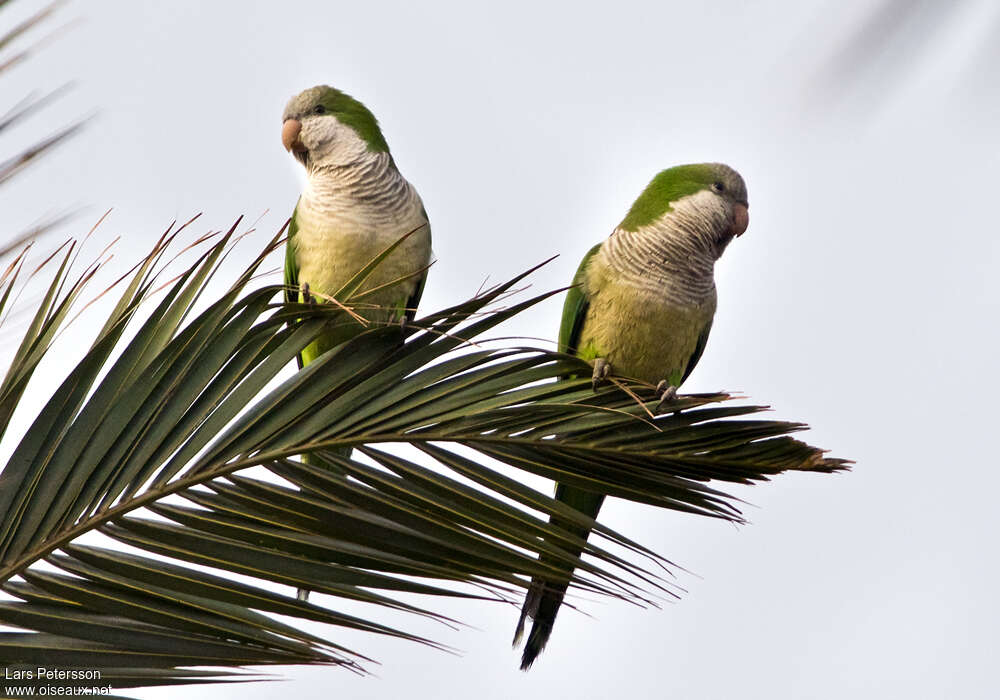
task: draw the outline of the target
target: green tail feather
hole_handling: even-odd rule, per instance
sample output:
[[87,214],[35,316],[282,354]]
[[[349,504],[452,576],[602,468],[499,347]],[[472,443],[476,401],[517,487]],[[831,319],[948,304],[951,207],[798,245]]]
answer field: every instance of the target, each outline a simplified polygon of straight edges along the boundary
[[526,617],[532,617],[532,627],[522,654],[520,669],[527,671],[545,647],[551,634],[556,616],[565,596],[567,584],[549,584],[529,590],[518,625],[515,642],[519,641],[523,633]]
[[[528,670],[545,647],[551,634],[556,616],[563,602],[572,572],[571,568],[566,574],[565,581],[549,582],[537,578],[533,579],[524,602],[513,640],[514,647],[519,643],[523,635],[527,619],[532,618],[532,626],[522,656],[520,670]],[[556,499],[569,505],[592,518],[596,517],[606,496],[599,494],[558,484],[556,490]],[[591,530],[573,525],[552,517],[549,522],[586,540]],[[542,554],[539,561],[553,565],[552,558]],[[582,548],[569,550],[576,558],[582,554]]]

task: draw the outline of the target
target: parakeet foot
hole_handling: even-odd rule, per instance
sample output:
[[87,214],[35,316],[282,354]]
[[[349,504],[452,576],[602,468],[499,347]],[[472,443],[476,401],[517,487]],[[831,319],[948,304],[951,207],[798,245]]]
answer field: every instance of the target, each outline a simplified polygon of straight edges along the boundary
[[606,360],[602,358],[595,358],[592,379],[592,386],[595,392],[606,379],[610,373],[611,369],[610,363]]
[[310,591],[308,589],[304,589],[300,588],[297,591],[296,597],[298,601],[307,603]]
[[660,401],[657,406],[657,413],[664,412],[665,408],[676,400],[677,392],[677,386],[669,385],[666,380],[661,380],[656,387],[656,391],[660,396]]
[[310,292],[310,288],[308,282],[303,282],[300,287],[303,303],[312,304],[314,300]]

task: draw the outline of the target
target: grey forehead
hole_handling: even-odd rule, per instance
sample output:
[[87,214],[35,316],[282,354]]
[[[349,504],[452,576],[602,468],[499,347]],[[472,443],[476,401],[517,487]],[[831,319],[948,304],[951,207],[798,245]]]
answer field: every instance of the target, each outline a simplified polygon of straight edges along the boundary
[[727,165],[721,164],[716,164],[716,168],[719,178],[723,180],[726,188],[737,201],[748,201],[747,190],[745,182],[741,175],[734,169]]
[[283,121],[294,116],[300,116],[312,107],[324,91],[325,86],[316,86],[305,90],[290,99],[284,110],[282,118]]

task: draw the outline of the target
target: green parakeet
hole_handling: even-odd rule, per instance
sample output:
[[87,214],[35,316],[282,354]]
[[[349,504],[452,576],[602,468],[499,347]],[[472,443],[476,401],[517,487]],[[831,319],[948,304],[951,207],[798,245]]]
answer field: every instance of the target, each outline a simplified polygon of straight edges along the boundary
[[[582,260],[565,302],[559,334],[559,349],[593,362],[595,387],[611,372],[659,386],[663,406],[672,400],[678,386],[689,376],[705,349],[716,307],[714,265],[732,239],[745,231],[749,221],[746,185],[740,175],[727,165],[711,163],[676,166],[655,176],[608,239],[592,248]],[[514,645],[520,641],[527,617],[534,621],[522,655],[521,668],[527,670],[545,646],[566,592],[570,571],[564,583],[550,583],[535,578],[529,588],[515,634]],[[596,519],[605,495],[557,484],[555,498]],[[553,519],[555,523],[585,539],[590,531]]]
[[[400,322],[412,318],[422,291],[431,254],[431,235],[427,216],[417,190],[400,174],[374,115],[363,104],[341,91],[328,86],[315,86],[290,99],[283,114],[282,143],[306,168],[307,182],[295,208],[289,228],[285,265],[286,298],[290,301],[322,301],[324,296],[332,296],[370,261],[409,232],[414,232],[375,269],[359,292],[380,288],[353,309],[373,324]],[[300,367],[364,330],[359,324],[344,322],[303,350],[299,359]]]
[[[287,301],[323,302],[324,297],[332,297],[372,260],[407,234],[413,232],[374,269],[358,293],[374,290],[352,309],[372,324],[401,323],[413,318],[424,284],[431,255],[431,237],[427,214],[414,187],[399,172],[374,115],[363,104],[341,91],[328,86],[315,86],[290,99],[283,113],[282,143],[306,169],[307,181],[291,218],[286,249],[284,277]],[[334,326],[303,350],[298,359],[300,368],[364,330],[359,322],[347,320]],[[309,592],[300,589],[299,598],[304,600]]]

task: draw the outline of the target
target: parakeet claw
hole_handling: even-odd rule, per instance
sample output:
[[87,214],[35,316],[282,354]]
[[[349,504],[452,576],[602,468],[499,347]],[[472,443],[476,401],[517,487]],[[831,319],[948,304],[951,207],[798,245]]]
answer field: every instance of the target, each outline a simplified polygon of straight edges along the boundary
[[303,282],[300,287],[303,303],[312,304],[314,300],[310,292],[310,288],[308,282]]
[[595,392],[606,379],[610,373],[611,367],[609,362],[602,358],[596,358],[594,361],[594,366],[592,378],[592,386]]
[[665,380],[661,380],[658,384],[656,390],[661,396],[660,401],[657,406],[657,413],[662,413],[668,405],[676,401],[677,391],[677,386],[669,385]]
[[296,597],[298,601],[303,602],[307,602],[309,595],[309,590],[300,588],[297,591]]

